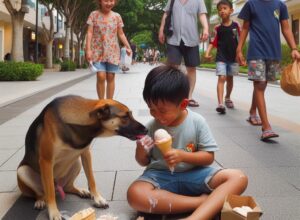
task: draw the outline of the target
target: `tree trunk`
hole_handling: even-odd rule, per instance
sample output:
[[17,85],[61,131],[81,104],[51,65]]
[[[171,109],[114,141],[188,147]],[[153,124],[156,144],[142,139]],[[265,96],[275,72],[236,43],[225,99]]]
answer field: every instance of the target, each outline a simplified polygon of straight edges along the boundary
[[69,60],[70,58],[70,42],[69,38],[70,34],[70,26],[67,26],[66,29],[66,33],[64,45],[64,58],[65,60]]
[[11,16],[12,20],[13,31],[12,36],[13,40],[12,38],[12,60],[17,61],[23,62],[24,61],[23,46],[23,28],[24,18],[25,14],[22,12],[18,12]]
[[77,63],[79,67],[82,67],[81,56],[80,52],[81,50],[81,44],[79,39],[77,39],[77,47],[75,48],[77,48],[76,52],[77,58]]
[[52,57],[53,59],[52,50],[53,44],[53,40],[49,40],[51,41],[47,42],[46,53],[46,68],[52,68],[53,66],[53,62]]

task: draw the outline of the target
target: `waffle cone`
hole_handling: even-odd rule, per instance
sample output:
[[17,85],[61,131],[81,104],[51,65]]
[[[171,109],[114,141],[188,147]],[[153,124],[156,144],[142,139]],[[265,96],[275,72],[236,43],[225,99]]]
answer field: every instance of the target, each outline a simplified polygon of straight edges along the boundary
[[155,143],[156,145],[160,150],[163,155],[169,151],[172,147],[172,140],[171,138],[168,140],[163,142]]

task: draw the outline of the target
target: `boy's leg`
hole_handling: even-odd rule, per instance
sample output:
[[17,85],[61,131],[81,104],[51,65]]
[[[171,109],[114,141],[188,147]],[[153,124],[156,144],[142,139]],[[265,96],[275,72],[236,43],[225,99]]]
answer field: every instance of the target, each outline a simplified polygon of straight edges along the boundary
[[219,75],[218,78],[217,90],[218,102],[219,105],[223,105],[224,89],[224,85],[226,80],[226,76],[222,75]]
[[233,76],[229,75],[231,76],[227,76],[226,79],[226,90],[225,101],[226,99],[230,100],[230,96],[233,88]]
[[99,100],[100,99],[104,99],[105,91],[105,86],[106,76],[106,72],[97,72],[97,80],[96,87]]
[[243,172],[239,170],[230,169],[226,169],[218,172],[213,176],[208,185],[213,189],[212,193],[208,196],[204,203],[203,203],[185,220],[204,220],[211,219],[221,211],[224,202],[227,195],[232,194],[239,195],[246,189],[248,182],[247,178]]
[[200,196],[195,197],[185,196],[179,195],[165,190],[159,189],[154,187],[151,183],[143,181],[135,181],[129,188],[127,192],[127,200],[131,207],[138,211],[147,213],[160,214],[176,214],[181,213],[190,212],[194,210],[198,207],[206,200],[207,196],[204,194]]
[[266,104],[264,95],[267,84],[267,81],[254,81],[254,89],[255,99],[258,111],[259,114],[262,122],[262,129],[265,130],[270,130],[271,128],[270,124],[269,123],[267,115]]

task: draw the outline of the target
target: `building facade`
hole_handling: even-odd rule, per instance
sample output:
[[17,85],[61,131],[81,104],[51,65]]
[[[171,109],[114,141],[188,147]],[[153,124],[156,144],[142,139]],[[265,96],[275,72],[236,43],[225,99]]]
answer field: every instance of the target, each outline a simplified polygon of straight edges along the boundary
[[[38,6],[38,32],[36,33],[36,0],[28,0],[27,2],[29,10],[25,15],[24,21],[23,34],[23,43],[24,61],[33,61],[34,58],[36,41],[37,39],[38,45],[38,52],[39,62],[42,62],[46,55],[45,47],[46,43],[41,35],[42,31],[42,21],[45,25],[47,29],[50,25],[50,21],[49,17],[47,13],[46,7],[40,4]],[[0,61],[3,61],[5,55],[11,52],[12,42],[12,26],[11,17],[4,4],[3,1],[0,1]],[[62,50],[62,46],[63,39],[65,35],[63,18],[55,11],[54,14],[54,29],[56,33],[53,48],[56,56],[60,57],[60,54],[63,54]]]

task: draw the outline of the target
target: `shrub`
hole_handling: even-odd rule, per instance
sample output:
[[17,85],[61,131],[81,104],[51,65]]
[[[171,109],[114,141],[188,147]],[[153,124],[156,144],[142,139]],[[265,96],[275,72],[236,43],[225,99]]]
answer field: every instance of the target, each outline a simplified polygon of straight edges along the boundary
[[39,64],[36,64],[28,62],[0,62],[0,81],[29,81],[36,80],[43,72],[43,65]]
[[61,71],[75,71],[76,69],[76,64],[72,61],[63,61],[61,64]]

